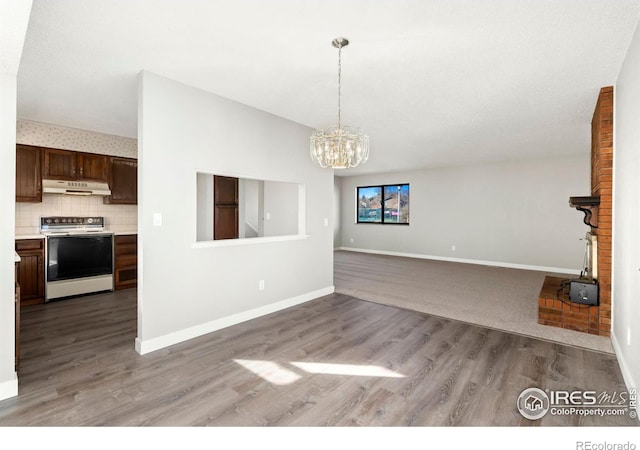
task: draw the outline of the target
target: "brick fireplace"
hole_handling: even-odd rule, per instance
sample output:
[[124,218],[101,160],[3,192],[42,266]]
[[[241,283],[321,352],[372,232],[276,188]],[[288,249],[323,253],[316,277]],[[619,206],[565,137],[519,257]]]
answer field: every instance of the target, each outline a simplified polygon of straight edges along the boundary
[[[600,90],[592,121],[591,168],[591,196],[600,197],[600,204],[593,209],[593,224],[598,226],[586,228],[597,237],[598,246],[597,269],[597,280],[599,288],[599,306],[589,306],[570,302],[561,284],[565,279],[557,277],[546,277],[539,296],[538,323],[604,336],[610,336],[611,320],[612,201],[613,153],[613,87],[605,87]],[[575,220],[581,220],[578,215]]]

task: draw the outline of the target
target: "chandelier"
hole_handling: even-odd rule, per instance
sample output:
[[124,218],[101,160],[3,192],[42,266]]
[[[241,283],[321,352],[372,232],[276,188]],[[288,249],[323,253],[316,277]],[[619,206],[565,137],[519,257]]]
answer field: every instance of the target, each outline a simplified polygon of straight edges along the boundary
[[350,43],[346,38],[337,38],[332,41],[332,45],[338,49],[338,125],[322,130],[315,130],[312,134],[310,140],[310,150],[311,158],[324,168],[344,169],[354,167],[367,161],[369,153],[369,137],[362,129],[342,126],[341,119],[341,49]]

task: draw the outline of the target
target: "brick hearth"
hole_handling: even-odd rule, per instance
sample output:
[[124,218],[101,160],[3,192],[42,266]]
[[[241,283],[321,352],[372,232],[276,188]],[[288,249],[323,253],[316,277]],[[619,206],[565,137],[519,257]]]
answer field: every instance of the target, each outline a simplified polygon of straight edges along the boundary
[[599,323],[599,315],[598,306],[592,306],[570,303],[566,290],[562,291],[561,283],[566,279],[558,277],[546,277],[541,291],[539,296],[538,315],[539,316],[538,323],[593,334],[600,334]]

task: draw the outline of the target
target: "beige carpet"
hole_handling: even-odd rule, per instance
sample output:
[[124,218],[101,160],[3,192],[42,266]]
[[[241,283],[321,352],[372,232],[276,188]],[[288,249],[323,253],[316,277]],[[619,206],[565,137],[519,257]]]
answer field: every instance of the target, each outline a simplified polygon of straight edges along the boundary
[[538,324],[538,295],[546,275],[563,276],[543,272],[469,264],[363,253],[348,251],[336,251],[334,255],[334,281],[336,292],[350,295],[361,299],[404,308],[442,317],[602,352],[613,353],[612,343],[609,338]]

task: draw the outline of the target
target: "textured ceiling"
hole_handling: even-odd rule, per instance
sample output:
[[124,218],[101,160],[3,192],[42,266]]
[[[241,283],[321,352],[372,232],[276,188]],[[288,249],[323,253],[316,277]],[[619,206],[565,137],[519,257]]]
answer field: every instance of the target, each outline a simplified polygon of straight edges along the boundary
[[370,134],[371,156],[368,164],[341,174],[377,172],[590,152],[589,126],[599,87],[614,84],[640,16],[640,0],[317,0],[60,0],[52,1],[34,0],[18,78],[18,118],[132,137],[137,133],[137,75],[143,68],[314,128],[324,128],[337,122],[337,50],[330,45],[332,38],[345,35],[352,43],[343,50],[342,123],[363,128]]

